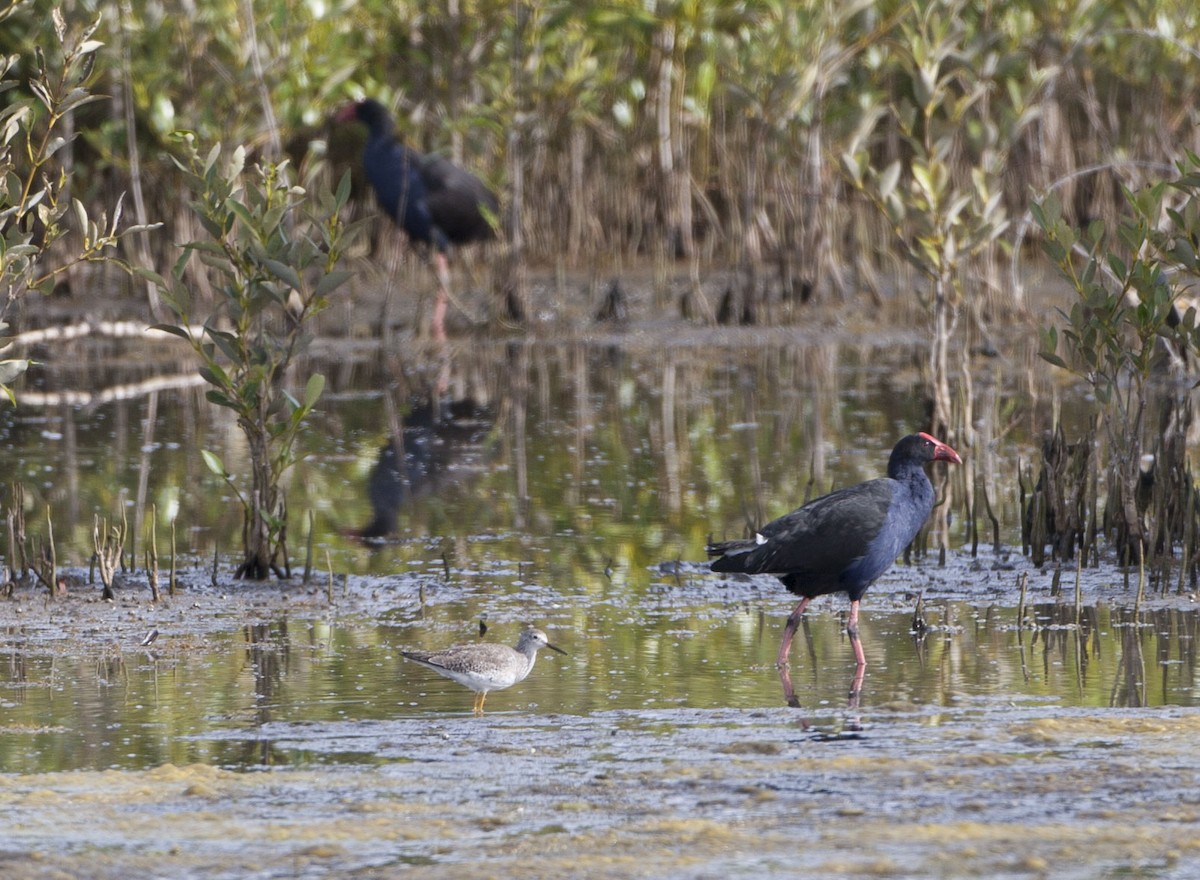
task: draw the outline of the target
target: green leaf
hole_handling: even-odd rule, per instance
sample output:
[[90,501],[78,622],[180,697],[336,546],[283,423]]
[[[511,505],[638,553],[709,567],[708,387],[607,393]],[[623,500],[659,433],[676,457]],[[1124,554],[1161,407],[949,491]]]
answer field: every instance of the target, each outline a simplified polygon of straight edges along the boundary
[[219,157],[221,152],[221,146],[218,141],[210,150],[203,164],[203,173],[206,175],[212,168]]
[[228,376],[219,364],[211,361],[200,368],[199,372],[202,378],[209,383],[222,389],[230,389],[232,386]]
[[273,259],[268,259],[264,261],[264,267],[269,271],[277,278],[292,289],[299,290],[302,286],[302,282],[299,275],[292,267]]
[[930,170],[926,165],[919,163],[913,163],[912,172],[914,179],[920,187],[922,191],[931,203],[935,202],[937,194],[934,185],[933,177]]
[[236,199],[231,197],[224,202],[224,207],[249,229],[255,229],[256,225],[254,216],[249,208]]
[[880,176],[878,184],[878,191],[881,199],[887,199],[894,191],[900,176],[901,166],[899,159],[891,163]]
[[210,327],[206,327],[206,334],[227,358],[235,364],[239,362],[241,355],[237,339],[233,334]]
[[160,275],[156,272],[147,268],[139,266],[134,266],[131,271],[135,277],[148,281],[161,289],[168,287],[167,281]]
[[185,329],[179,326],[170,324],[161,323],[150,325],[149,329],[159,331],[178,337],[187,341],[191,342],[191,338]]
[[5,360],[0,360],[0,385],[6,386],[13,382],[28,369],[32,362],[30,359],[9,359]]
[[335,195],[336,209],[340,211],[348,202],[352,189],[352,180],[351,173],[348,169],[342,176],[338,184]]
[[211,451],[206,449],[201,449],[200,453],[205,464],[212,473],[227,480],[229,477],[219,456]]
[[335,270],[322,277],[316,286],[313,294],[317,297],[325,297],[341,286],[353,276],[353,273],[345,270]]
[[309,379],[306,385],[304,401],[304,405],[306,409],[311,409],[316,403],[324,389],[325,381],[323,374],[318,373],[314,373]]

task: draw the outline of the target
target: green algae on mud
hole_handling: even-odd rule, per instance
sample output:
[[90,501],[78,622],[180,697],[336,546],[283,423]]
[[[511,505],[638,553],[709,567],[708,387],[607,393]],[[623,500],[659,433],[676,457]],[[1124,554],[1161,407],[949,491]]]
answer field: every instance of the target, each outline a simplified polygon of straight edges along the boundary
[[[977,703],[932,727],[925,711],[895,712],[868,724],[859,738],[830,741],[803,732],[794,711],[783,708],[748,712],[675,710],[600,713],[588,719],[559,715],[403,719],[357,725],[279,725],[267,732],[314,756],[349,735],[386,760],[374,766],[318,764],[240,773],[207,766],[164,766],[133,772],[98,771],[0,776],[0,807],[10,824],[0,867],[14,876],[74,875],[106,880],[150,869],[183,877],[335,876],[436,878],[477,874],[514,877],[815,876],[1093,877],[1146,874],[1184,878],[1200,863],[1200,839],[1196,838],[1192,749],[1200,720],[1194,710],[1067,711],[1041,707],[1016,709],[997,701]],[[746,740],[777,743],[776,754],[731,754],[730,746]],[[1095,755],[1097,736],[1121,738],[1121,761]],[[1028,730],[1049,725],[1054,729],[1053,748],[1030,747]],[[955,760],[985,753],[995,760]]]

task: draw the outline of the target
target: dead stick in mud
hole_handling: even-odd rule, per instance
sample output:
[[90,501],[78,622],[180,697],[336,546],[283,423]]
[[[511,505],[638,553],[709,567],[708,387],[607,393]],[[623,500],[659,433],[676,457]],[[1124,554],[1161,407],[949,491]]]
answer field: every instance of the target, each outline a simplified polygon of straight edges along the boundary
[[1019,629],[1024,627],[1025,623],[1025,616],[1026,596],[1028,577],[1028,572],[1021,572],[1018,578],[1019,588],[1019,599],[1017,613],[1017,624]]
[[116,569],[123,559],[124,548],[123,533],[118,527],[114,526],[110,529],[108,522],[97,515],[94,517],[93,534],[94,557],[98,566],[103,587],[101,598],[105,600],[112,600],[116,597],[112,588]]
[[1144,547],[1143,543],[1139,540],[1138,548],[1139,570],[1138,587],[1135,602],[1134,614],[1135,618],[1135,625],[1140,619],[1140,610],[1144,594],[1145,578],[1145,570]]
[[47,517],[48,551],[47,559],[48,565],[48,569],[46,581],[51,594],[55,594],[57,582],[56,563],[56,552],[50,506],[47,504],[46,513]]
[[328,572],[327,593],[327,599],[331,605],[334,601],[334,576],[329,551],[326,547],[326,563]]
[[[1195,534],[1195,499],[1196,493],[1194,489],[1189,487],[1186,506],[1184,533],[1185,537],[1176,593],[1181,594],[1185,593],[1185,574],[1189,568],[1195,567],[1192,557]],[[1191,474],[1190,457],[1187,464],[1187,472]]]
[[992,525],[993,539],[993,553],[998,556],[1001,551],[1001,541],[1000,524],[991,507],[985,484],[981,483],[981,490],[983,498],[985,511]]
[[977,558],[978,545],[979,541],[978,520],[978,498],[977,494],[972,498],[969,508],[969,530],[971,538],[971,559]]
[[315,513],[311,508],[308,512],[308,521],[309,527],[306,544],[306,553],[303,580],[302,582],[304,586],[309,586],[311,577],[315,534]]
[[1077,558],[1077,566],[1075,584],[1075,626],[1078,630],[1081,622],[1082,604],[1081,578],[1082,560],[1082,552],[1080,552]]
[[219,543],[214,542],[214,553],[211,574],[211,585],[215,588],[218,584],[219,556]]
[[16,548],[15,527],[15,518],[13,510],[9,509],[6,516],[8,531],[8,553],[6,557],[10,574],[13,580],[17,580],[16,566],[17,552]]
[[173,597],[176,593],[176,519],[173,517],[171,521],[171,557],[169,575],[168,593]]
[[[131,545],[136,541],[136,535],[130,536],[128,527],[126,510],[124,506],[121,507],[121,521],[120,532],[122,544],[122,549],[118,556],[118,560],[123,574],[127,571],[133,571],[136,567],[135,547]],[[124,553],[124,542],[132,537],[130,551],[131,551],[128,568],[126,568]]]
[[147,559],[148,578],[154,604],[162,600],[159,588],[159,574],[157,548],[156,528],[157,510],[153,503],[151,509],[149,546],[146,551]]
[[26,538],[24,514],[24,495],[23,484],[15,481],[12,485],[12,500],[7,515],[9,538],[9,554],[6,558],[14,579],[25,580],[29,569],[26,547]]

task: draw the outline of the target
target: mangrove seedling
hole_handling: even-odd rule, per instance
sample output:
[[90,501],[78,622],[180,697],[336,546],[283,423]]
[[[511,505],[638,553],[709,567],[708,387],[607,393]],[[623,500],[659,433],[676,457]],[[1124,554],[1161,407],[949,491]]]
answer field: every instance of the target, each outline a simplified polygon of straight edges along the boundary
[[[179,321],[158,328],[187,340],[198,358],[209,402],[233,411],[248,443],[251,472],[249,486],[227,471],[218,455],[205,449],[203,459],[236,493],[244,512],[243,543],[245,557],[235,572],[238,578],[263,579],[273,572],[281,578],[291,576],[287,553],[287,508],[282,479],[297,460],[295,445],[301,427],[324,389],[323,375],[309,375],[299,398],[288,389],[287,370],[309,348],[311,319],[328,305],[328,296],[350,276],[336,267],[350,229],[340,216],[350,192],[349,176],[343,177],[335,193],[323,192],[314,197],[305,188],[289,183],[287,162],[245,168],[245,147],[238,146],[225,155],[219,144],[201,156],[190,135],[185,135],[186,160],[176,162],[193,197],[191,206],[208,237],[187,243],[169,280],[155,276],[167,305]],[[217,299],[202,324],[194,325],[195,307],[184,277],[190,262],[194,270],[207,272]]]

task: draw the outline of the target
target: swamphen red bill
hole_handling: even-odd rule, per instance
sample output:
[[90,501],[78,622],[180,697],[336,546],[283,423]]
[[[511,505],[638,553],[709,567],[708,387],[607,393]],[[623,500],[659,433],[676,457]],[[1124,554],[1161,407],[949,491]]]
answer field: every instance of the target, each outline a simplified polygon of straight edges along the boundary
[[887,476],[826,494],[760,528],[752,539],[711,543],[706,547],[709,556],[717,557],[711,566],[713,571],[776,575],[791,592],[802,597],[789,617],[777,658],[778,665],[786,667],[791,643],[807,604],[817,596],[845,591],[851,602],[847,629],[854,647],[857,665],[856,686],[866,663],[857,628],[859,601],[870,585],[888,570],[921,528],[934,506],[934,490],[923,465],[935,461],[961,463],[961,457],[950,447],[924,432],[907,436],[896,443],[889,458]]

